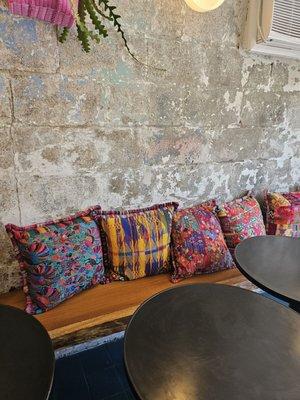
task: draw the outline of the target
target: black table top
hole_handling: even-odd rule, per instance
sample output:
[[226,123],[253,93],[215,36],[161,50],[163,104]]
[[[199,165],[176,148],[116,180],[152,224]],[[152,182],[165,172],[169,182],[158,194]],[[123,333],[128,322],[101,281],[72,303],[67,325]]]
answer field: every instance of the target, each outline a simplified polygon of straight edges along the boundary
[[135,390],[142,400],[300,400],[300,318],[297,313],[277,303],[258,294],[239,288],[216,284],[194,284],[180,286],[164,291],[148,300],[136,311],[127,328],[124,347],[124,355],[127,372]]
[[0,305],[0,400],[45,400],[48,398],[53,378],[54,368],[54,354],[51,341],[47,332],[41,324],[33,317],[18,309],[8,306]]
[[262,236],[260,237],[255,237],[245,240],[238,245],[236,249],[235,254],[239,269],[248,279],[261,288],[290,302],[293,301],[300,302],[300,239],[287,237],[273,236]]

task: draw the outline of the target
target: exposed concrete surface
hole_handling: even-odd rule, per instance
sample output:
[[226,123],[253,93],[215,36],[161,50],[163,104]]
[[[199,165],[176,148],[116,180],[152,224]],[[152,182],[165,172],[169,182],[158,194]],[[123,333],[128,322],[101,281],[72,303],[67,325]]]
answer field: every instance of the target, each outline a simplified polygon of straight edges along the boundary
[[4,223],[28,224],[63,215],[99,202],[104,208],[144,206],[156,202],[176,200],[185,206],[214,196],[230,199],[254,188],[258,193],[267,187],[273,190],[289,190],[300,183],[300,62],[262,57],[244,53],[238,49],[239,37],[246,15],[246,0],[228,0],[216,11],[200,15],[187,8],[183,0],[119,0],[119,9],[130,45],[141,61],[160,70],[137,63],[127,54],[117,33],[113,33],[86,56],[74,36],[64,45],[57,44],[55,29],[49,25],[11,16],[5,10],[0,13],[0,292],[19,285],[19,278],[10,243],[3,228]]

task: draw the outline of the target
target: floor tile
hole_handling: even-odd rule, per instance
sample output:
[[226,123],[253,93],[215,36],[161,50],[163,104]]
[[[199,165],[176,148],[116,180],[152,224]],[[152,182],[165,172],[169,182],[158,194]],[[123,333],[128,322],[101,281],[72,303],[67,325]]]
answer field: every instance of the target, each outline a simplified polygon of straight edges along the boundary
[[75,356],[65,358],[56,361],[54,380],[52,392],[52,397],[49,399],[56,400],[89,400],[91,399],[88,386],[81,365],[79,357]]
[[114,364],[118,364],[123,363],[124,358],[123,354],[124,350],[123,349],[124,343],[124,339],[119,339],[121,340],[116,340],[110,343],[107,343],[105,346],[110,356],[112,361]]
[[92,400],[99,400],[114,395],[123,391],[123,387],[119,378],[118,377],[118,372],[115,366],[111,366],[113,367],[99,369],[86,375],[86,377],[90,391]]
[[129,400],[139,400],[139,397],[131,390],[129,390],[125,393],[127,393],[128,399]]
[[130,400],[134,399],[128,380],[123,358],[123,348],[124,342],[122,338],[113,342],[70,356],[57,360],[54,381],[51,396],[49,400],[96,400]]
[[131,397],[132,395],[130,391],[127,391],[120,393],[106,399],[104,400],[136,400],[136,398],[135,397]]
[[80,353],[79,354],[80,361],[86,373],[91,373],[95,371],[110,367],[113,363],[105,345],[103,345],[96,348],[89,350],[84,351]]
[[118,377],[121,382],[122,386],[124,390],[129,390],[130,388],[129,377],[128,379],[126,368],[124,362],[123,362],[120,364],[116,365],[116,366]]

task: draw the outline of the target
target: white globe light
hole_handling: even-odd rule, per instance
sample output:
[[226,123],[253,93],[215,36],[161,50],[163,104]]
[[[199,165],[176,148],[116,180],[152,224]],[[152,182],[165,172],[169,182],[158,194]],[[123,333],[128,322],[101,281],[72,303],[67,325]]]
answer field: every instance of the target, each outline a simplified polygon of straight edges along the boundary
[[196,11],[201,12],[205,12],[213,10],[219,7],[224,1],[225,0],[185,0],[185,1],[189,7]]

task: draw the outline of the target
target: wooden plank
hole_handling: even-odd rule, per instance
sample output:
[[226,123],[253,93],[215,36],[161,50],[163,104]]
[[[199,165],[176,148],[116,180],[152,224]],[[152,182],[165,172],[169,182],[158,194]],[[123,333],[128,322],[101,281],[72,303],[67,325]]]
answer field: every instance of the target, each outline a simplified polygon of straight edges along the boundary
[[140,305],[135,305],[135,306],[124,309],[117,310],[108,314],[102,315],[82,321],[78,321],[78,322],[60,327],[49,331],[49,334],[52,339],[58,338],[71,333],[76,332],[83,329],[87,329],[107,323],[118,320],[132,315]]
[[[170,282],[168,274],[144,278],[135,281],[121,282],[115,282],[105,285],[99,285],[91,289],[85,291],[69,299],[48,312],[35,316],[45,327],[53,339],[62,336],[85,329],[104,324],[127,317],[133,314],[137,307],[147,299],[161,291],[176,286]],[[235,284],[240,282],[245,279],[236,268],[212,274],[198,276],[179,282],[177,285],[193,283],[212,282]],[[0,304],[8,304],[23,309],[24,307],[24,294],[20,291],[10,293],[0,296]]]
[[125,330],[131,318],[131,316],[124,318],[106,323],[86,329],[82,329],[78,331],[69,333],[69,334],[52,339],[53,348],[56,349],[67,347],[86,342],[93,339],[97,339],[108,336],[115,333],[121,332]]

